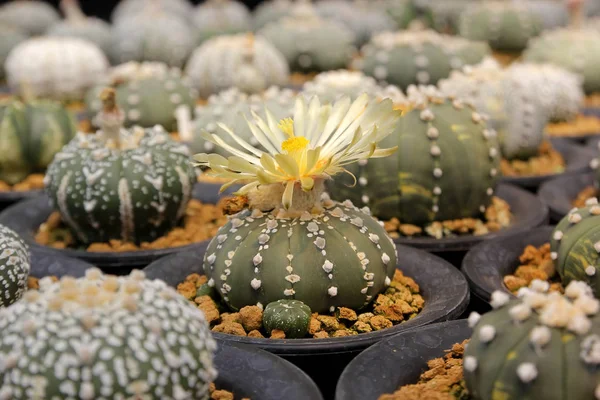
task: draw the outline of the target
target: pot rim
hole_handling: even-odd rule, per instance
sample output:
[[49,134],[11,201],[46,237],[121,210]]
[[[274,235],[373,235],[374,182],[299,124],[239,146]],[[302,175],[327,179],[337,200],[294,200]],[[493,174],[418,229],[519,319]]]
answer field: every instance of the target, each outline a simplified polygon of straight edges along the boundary
[[593,172],[568,176],[562,176],[543,183],[538,190],[538,196],[549,208],[551,218],[556,221],[562,219],[568,212],[575,207],[570,203],[576,198],[577,194],[587,186],[591,186],[595,184],[595,174]]

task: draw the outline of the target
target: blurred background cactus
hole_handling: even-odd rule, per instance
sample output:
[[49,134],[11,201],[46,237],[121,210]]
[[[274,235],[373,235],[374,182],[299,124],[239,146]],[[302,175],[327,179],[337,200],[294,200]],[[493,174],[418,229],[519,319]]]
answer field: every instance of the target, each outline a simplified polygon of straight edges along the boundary
[[7,2],[0,7],[0,23],[3,27],[12,26],[26,35],[31,36],[43,35],[49,28],[60,20],[60,16],[56,10],[50,5],[43,1],[21,0]]
[[117,24],[122,20],[138,14],[142,14],[146,11],[148,6],[153,4],[158,7],[164,12],[180,18],[183,20],[188,20],[191,16],[193,12],[193,5],[187,0],[119,0],[111,15],[111,20],[113,24]]
[[1,36],[0,45],[0,81],[3,81],[5,78],[5,72],[4,65],[8,56],[12,50],[16,46],[27,39],[26,35],[16,29],[6,25],[2,25],[0,28],[0,38]]
[[29,251],[27,245],[14,231],[0,224],[0,247],[2,250],[2,256],[0,259],[0,285],[2,289],[0,292],[0,309],[8,306],[19,300],[23,295],[27,288],[28,279],[31,268]]
[[278,20],[282,17],[289,15],[293,6],[294,2],[293,0],[274,0],[270,1],[265,1],[260,3],[253,12],[253,26],[255,30],[259,30],[267,24]]
[[214,36],[239,33],[245,32],[251,30],[251,16],[249,11],[244,4],[234,0],[209,0],[198,5],[192,15],[192,21],[198,33],[198,44],[200,44],[209,38]]

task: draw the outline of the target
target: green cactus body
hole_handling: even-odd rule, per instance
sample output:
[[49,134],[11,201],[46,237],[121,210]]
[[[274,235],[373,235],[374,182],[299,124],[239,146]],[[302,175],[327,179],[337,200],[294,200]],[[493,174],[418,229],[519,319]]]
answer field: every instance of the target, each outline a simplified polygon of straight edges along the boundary
[[600,317],[598,313],[598,301],[589,294],[589,288],[581,282],[575,282],[566,289],[567,297],[557,293],[545,293],[549,285],[538,280],[539,291],[528,289],[522,292],[520,300],[509,300],[507,293],[494,293],[496,309],[482,316],[474,313],[469,318],[470,325],[474,327],[473,335],[465,349],[463,360],[464,376],[470,397],[477,400],[510,399],[552,400],[568,399],[579,400],[596,398],[600,390],[599,356],[600,342]]
[[562,282],[566,285],[575,280],[587,282],[592,288],[597,296],[600,295],[600,230],[598,226],[600,219],[600,207],[595,201],[591,201],[589,205],[583,208],[573,210],[558,223],[551,238],[551,255],[556,267],[557,272],[561,278]]
[[[263,118],[266,117],[264,110],[266,106],[277,121],[289,117],[293,114],[295,97],[293,91],[276,87],[272,87],[260,95],[247,95],[234,88],[222,92],[217,95],[212,95],[209,99],[207,104],[196,109],[196,118],[193,123],[193,136],[190,145],[192,152],[201,152],[216,153],[225,156],[229,156],[228,152],[215,145],[201,136],[203,129],[213,134],[218,132],[218,123],[223,123],[231,128],[241,138],[254,146],[260,145],[254,137],[244,117],[251,118],[251,112],[255,112]],[[221,134],[221,139],[227,143],[234,144],[233,140],[229,135]]]
[[539,37],[532,40],[523,55],[525,62],[542,63],[550,63],[575,73],[583,77],[583,86],[586,93],[600,92],[600,71],[597,67],[600,62],[600,33],[591,29],[577,30],[559,29],[544,33]]
[[400,103],[405,103],[406,99],[401,90],[392,84],[385,87],[378,85],[377,81],[373,78],[365,75],[359,71],[338,70],[334,71],[323,72],[317,75],[312,81],[306,82],[303,86],[301,94],[309,99],[313,96],[318,96],[321,102],[333,103],[343,97],[347,96],[354,100],[364,93],[368,94],[372,97],[380,99],[390,98],[395,104]]
[[398,122],[394,133],[382,141],[385,146],[399,146],[397,153],[389,157],[360,162],[347,168],[358,179],[355,188],[351,179],[340,179],[329,185],[329,192],[334,199],[348,198],[357,204],[368,206],[376,217],[383,219],[399,218],[404,223],[423,226],[431,222],[481,216],[490,202],[495,190],[500,157],[495,131],[487,128],[482,116],[460,101],[444,98],[440,93],[433,93],[433,98],[427,100],[428,95],[409,90],[409,100],[417,106],[402,117]]
[[60,21],[60,16],[56,10],[51,5],[41,1],[36,1],[18,0],[9,2],[0,7],[0,25],[5,26],[12,26],[25,34],[29,36],[35,36],[44,34],[48,28]]
[[307,305],[300,301],[296,300],[278,300],[267,305],[264,310],[263,317],[263,325],[269,335],[275,329],[285,332],[285,338],[302,338],[306,336],[311,318],[311,309]]
[[473,0],[446,0],[444,1],[431,1],[425,6],[431,15],[432,22],[432,27],[439,32],[449,34],[456,34],[459,30],[460,20],[460,16],[469,6],[473,6]]
[[537,154],[540,146],[545,137],[544,131],[549,119],[552,96],[554,93],[545,92],[554,88],[546,88],[537,71],[521,67],[504,70],[494,61],[490,59],[477,66],[465,68],[464,72],[453,72],[450,78],[439,83],[440,89],[448,95],[465,99],[474,104],[478,110],[489,116],[489,125],[498,132],[503,156],[508,159],[526,159]]
[[457,57],[462,60],[463,64],[468,66],[477,64],[483,61],[487,57],[491,55],[491,49],[488,43],[484,41],[478,41],[466,40],[455,36],[449,43],[451,47],[454,47],[454,51]]
[[217,288],[226,303],[234,310],[250,305],[267,304],[281,299],[302,301],[315,312],[333,312],[337,306],[361,309],[390,284],[397,262],[395,246],[381,225],[364,210],[360,210],[349,202],[337,203],[329,201],[325,213],[314,215],[307,212],[301,217],[293,219],[278,219],[270,214],[246,210],[232,217],[226,225],[221,228],[208,246],[204,260],[204,270],[209,278],[209,284]]
[[417,15],[417,11],[412,1],[410,0],[384,0],[382,3],[383,7],[396,23],[398,29],[405,29],[409,26],[412,21],[416,19]]
[[111,15],[111,20],[113,24],[117,24],[123,20],[139,14],[142,14],[147,11],[149,6],[157,7],[162,12],[170,14],[183,20],[188,20],[193,12],[193,5],[187,0],[153,0],[150,2],[147,0],[122,0],[118,2]]
[[34,172],[43,172],[51,162],[55,154],[75,136],[76,130],[75,122],[71,115],[61,104],[48,101],[35,101],[30,103],[12,102],[5,105],[0,105],[0,180],[10,184],[15,184],[21,181]]
[[[6,26],[1,26],[0,29],[0,65],[3,66],[8,56],[12,49],[22,42],[27,38],[23,33],[14,28]],[[0,80],[4,80],[5,76],[4,68],[0,68]]]
[[288,16],[291,12],[293,5],[292,0],[272,0],[274,1],[260,2],[253,12],[253,22],[254,30],[256,31],[262,28],[270,22],[274,22],[285,16]]
[[514,52],[522,51],[527,46],[529,39],[538,35],[542,28],[541,23],[535,14],[525,5],[513,2],[490,1],[477,4],[467,8],[461,15],[459,31],[461,36],[474,40],[487,41],[493,49],[501,51]]
[[463,59],[465,52],[464,41],[458,41],[454,38],[440,35],[433,31],[409,32],[384,33],[374,36],[370,43],[363,47],[364,58],[360,61],[362,71],[368,75],[374,77],[378,80],[399,86],[402,90],[406,90],[411,84],[435,84],[441,79],[446,78],[452,70],[462,67],[467,59]]
[[116,149],[107,146],[102,130],[93,135],[79,134],[57,154],[48,169],[46,177],[46,189],[55,208],[60,212],[62,219],[69,227],[81,243],[106,242],[112,238],[137,243],[155,240],[176,226],[184,215],[196,178],[187,147],[171,140],[161,126],[149,129],[135,127],[130,131],[122,132],[122,148]]
[[398,29],[396,22],[386,13],[385,9],[376,5],[370,4],[361,0],[350,2],[343,0],[324,0],[316,3],[315,7],[318,13],[325,19],[336,21],[351,30],[354,34],[356,46],[360,46],[367,42],[373,34],[385,31],[393,31]]
[[[114,68],[111,73],[110,84],[116,88],[118,105],[125,112],[125,120],[124,125],[128,127],[135,125],[146,127],[152,127],[159,124],[169,131],[175,131],[177,127],[175,112],[179,106],[186,106],[190,109],[194,108],[197,91],[192,88],[179,69],[174,67],[170,68],[161,63],[140,63],[130,62]],[[99,85],[87,92],[86,99],[86,106],[92,115],[96,115],[103,107],[99,97],[100,92],[104,89],[105,85]]]
[[35,397],[46,399],[117,399],[136,398],[159,399],[209,399],[209,386],[218,375],[212,363],[216,346],[202,312],[160,280],[145,280],[142,272],[136,271],[126,277],[103,276],[99,270],[89,269],[85,278],[63,278],[59,283],[43,282],[40,291],[29,291],[21,302],[0,311],[0,358],[4,361],[0,370],[0,398],[25,399]]
[[30,262],[30,257],[27,245],[14,231],[0,224],[0,308],[9,306],[21,298],[27,288],[27,280],[31,269]]
[[268,24],[262,29],[258,33],[275,46],[285,57],[292,71],[303,72],[325,71],[344,68],[348,65],[356,51],[353,33],[342,25],[319,17],[315,9],[309,4],[299,4],[289,17],[284,17],[277,21]]
[[198,33],[198,42],[199,44],[214,36],[239,33],[245,32],[251,30],[251,21],[250,12],[244,4],[233,0],[210,0],[197,6],[192,16],[192,19]]
[[152,61],[163,62],[170,66],[182,67],[195,47],[196,42],[193,28],[189,26],[187,22],[179,17],[159,10],[150,9],[120,20],[113,26],[112,58],[114,63],[118,64],[130,61]]
[[538,19],[542,24],[544,30],[555,29],[567,25],[568,21],[569,13],[567,5],[563,2],[559,2],[551,0],[527,0],[526,5],[529,9]]

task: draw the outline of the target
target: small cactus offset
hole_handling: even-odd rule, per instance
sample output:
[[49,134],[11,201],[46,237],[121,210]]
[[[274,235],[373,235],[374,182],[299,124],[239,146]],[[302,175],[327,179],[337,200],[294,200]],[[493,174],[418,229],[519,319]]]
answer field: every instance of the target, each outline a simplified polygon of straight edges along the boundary
[[289,16],[283,17],[279,20],[268,24],[257,33],[273,44],[285,57],[292,71],[301,72],[318,72],[344,68],[349,64],[356,50],[354,43],[355,38],[353,33],[347,28],[340,24],[320,17],[314,7],[310,3],[300,2],[294,6]]
[[[210,96],[206,105],[200,106],[196,109],[196,117],[193,123],[193,134],[190,146],[193,152],[212,152],[226,156],[228,152],[203,137],[201,132],[205,130],[210,133],[215,133],[219,131],[218,124],[222,123],[231,128],[241,138],[254,146],[261,146],[253,135],[246,121],[246,117],[255,112],[263,118],[267,118],[264,111],[266,107],[278,121],[293,115],[295,95],[291,89],[283,89],[273,86],[261,94],[248,95],[234,88]],[[220,138],[227,143],[232,145],[236,142],[227,134],[220,134]]]
[[266,152],[243,141],[228,127],[220,125],[222,131],[237,140],[231,145],[222,142],[216,134],[203,133],[206,138],[236,156],[227,158],[216,154],[196,154],[198,165],[211,168],[212,176],[229,179],[229,184],[246,183],[237,193],[247,197],[248,208],[230,217],[228,223],[222,227],[207,248],[203,268],[209,280],[208,284],[216,288],[230,309],[238,309],[250,305],[263,306],[279,300],[299,300],[315,312],[333,312],[336,307],[361,308],[369,303],[391,283],[397,260],[395,245],[381,225],[364,209],[359,209],[350,202],[336,203],[323,194],[325,178],[343,171],[346,165],[368,156],[383,157],[392,153],[395,148],[377,149],[377,143],[390,134],[399,117],[390,100],[376,101],[364,94],[352,103],[346,97],[331,105],[322,105],[316,96],[309,103],[300,95],[296,100],[294,116],[277,122],[269,111],[266,120],[255,114],[253,120],[248,122],[249,128]]
[[549,283],[535,280],[530,288],[522,288],[519,294],[520,299],[511,300],[506,292],[496,292],[491,296],[494,310],[482,316],[472,313],[468,320],[474,332],[463,355],[463,370],[469,397],[475,400],[510,399],[553,400],[569,399],[578,400],[600,398],[600,304],[593,296],[589,287],[583,282],[573,281],[566,287],[564,296],[558,292],[548,293]]
[[84,278],[77,279],[66,277],[55,283],[42,279],[39,291],[28,291],[20,302],[0,311],[0,357],[3,361],[0,371],[0,398],[9,399],[39,398],[44,399],[127,399],[209,399],[209,386],[217,376],[212,359],[217,346],[210,334],[209,327],[201,311],[160,280],[147,280],[142,272],[136,271],[125,277],[106,276],[96,269],[89,269]]
[[5,26],[11,26],[28,36],[35,36],[42,35],[52,26],[60,21],[60,16],[56,10],[49,4],[42,1],[17,0],[4,3],[0,8],[0,25]]
[[242,3],[235,0],[209,0],[197,6],[192,16],[192,20],[197,32],[199,44],[214,36],[246,32],[251,30],[251,16],[247,7]]
[[504,70],[492,59],[488,59],[477,66],[465,67],[463,72],[454,71],[448,80],[443,80],[438,84],[441,90],[451,96],[464,98],[489,117],[489,125],[498,132],[503,156],[508,159],[526,159],[537,154],[540,146],[545,137],[544,130],[549,120],[550,106],[549,101],[554,93],[546,94],[547,90],[537,72],[526,68],[511,68]]
[[27,282],[31,267],[30,262],[30,257],[28,248],[24,241],[12,230],[0,224],[0,308],[8,306],[20,299],[27,289]]
[[201,97],[206,98],[221,91],[234,87],[248,94],[257,94],[262,92],[272,85],[281,86],[287,84],[289,77],[289,69],[285,57],[275,46],[263,38],[248,34],[239,34],[237,35],[219,36],[208,40],[194,51],[186,67],[185,73],[191,80],[193,86],[197,88]]
[[302,338],[306,336],[311,318],[311,309],[307,305],[300,301],[296,300],[278,300],[267,305],[264,310],[263,317],[263,325],[268,335],[274,330],[280,330],[284,332],[286,338]]
[[522,51],[527,46],[529,39],[536,36],[541,32],[542,26],[541,22],[535,14],[529,9],[527,5],[515,2],[490,1],[470,6],[461,15],[459,26],[460,35],[466,38],[474,40],[487,41],[493,49],[501,51],[514,52]]
[[554,261],[557,272],[565,286],[574,280],[587,282],[592,288],[596,296],[600,297],[600,232],[598,228],[600,220],[600,206],[595,198],[588,200],[588,204],[585,208],[574,209],[558,223],[551,237],[551,256]]
[[[117,103],[124,113],[124,126],[129,127],[135,125],[146,127],[152,127],[159,124],[169,131],[174,131],[176,127],[176,111],[178,107],[183,106],[193,109],[197,96],[197,92],[182,75],[182,71],[175,67],[169,67],[165,64],[156,62],[130,62],[113,68],[110,72],[107,84],[116,89]],[[85,99],[87,108],[93,116],[102,110],[102,104],[99,95],[106,86],[105,84],[96,86],[88,92]]]
[[317,75],[312,81],[306,82],[303,86],[301,94],[308,99],[315,95],[319,97],[321,101],[332,103],[345,96],[347,96],[354,100],[364,93],[366,93],[373,98],[380,99],[390,98],[395,104],[406,102],[406,98],[400,89],[394,85],[380,86],[374,78],[365,75],[359,71],[338,70],[334,71],[323,72]]
[[544,33],[539,37],[532,40],[523,55],[524,61],[535,63],[549,63],[563,68],[583,77],[583,86],[586,93],[600,92],[600,71],[597,67],[600,62],[600,32],[590,29],[575,30],[571,29],[558,29]]
[[[472,57],[476,52],[468,51],[463,47],[469,43],[463,40],[441,35],[433,31],[405,32],[387,32],[374,36],[371,41],[363,47],[364,58],[359,62],[361,68],[364,73],[377,79],[399,86],[403,91],[413,84],[436,84],[439,80],[447,77],[453,69],[461,68],[465,63],[464,54],[468,54]],[[481,61],[471,59],[470,61]]]
[[377,218],[386,219],[399,218],[403,223],[424,226],[432,222],[481,216],[490,203],[494,193],[499,169],[500,154],[495,131],[487,127],[484,117],[470,104],[443,94],[434,87],[412,87],[408,91],[409,109],[397,123],[394,133],[382,143],[387,146],[398,146],[399,150],[394,156],[360,162],[347,168],[357,179],[356,187],[349,187],[353,181],[349,179],[341,179],[329,185],[329,191],[334,199],[350,198],[358,206],[368,206]]
[[116,108],[114,91],[109,89],[103,92],[104,109],[97,117],[101,130],[91,136],[81,133],[57,154],[48,169],[45,182],[47,192],[63,220],[81,243],[106,242],[112,239],[117,239],[138,244],[145,241],[152,241],[174,228],[184,215],[196,177],[194,169],[189,161],[188,147],[172,141],[162,127],[158,126],[145,130],[139,126],[127,131],[122,128],[123,112]]
[[0,180],[12,185],[20,182],[32,173],[44,172],[55,156],[76,134],[76,126],[72,115],[59,103],[46,100],[26,102],[11,101],[4,104],[0,103]]

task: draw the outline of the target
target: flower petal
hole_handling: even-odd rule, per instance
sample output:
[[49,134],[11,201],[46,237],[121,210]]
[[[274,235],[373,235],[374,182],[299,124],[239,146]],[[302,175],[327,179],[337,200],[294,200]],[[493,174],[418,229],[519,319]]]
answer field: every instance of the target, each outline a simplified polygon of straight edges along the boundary
[[286,187],[283,194],[282,200],[282,204],[284,208],[286,210],[290,208],[292,204],[293,194],[295,182],[294,181],[291,181],[287,182]]

